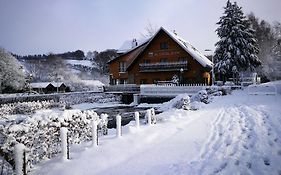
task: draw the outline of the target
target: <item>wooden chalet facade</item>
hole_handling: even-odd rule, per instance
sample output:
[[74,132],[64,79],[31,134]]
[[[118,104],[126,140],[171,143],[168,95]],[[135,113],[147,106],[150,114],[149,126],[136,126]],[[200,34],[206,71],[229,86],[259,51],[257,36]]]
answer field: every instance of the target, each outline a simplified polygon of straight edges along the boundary
[[171,81],[173,76],[177,76],[181,84],[210,84],[210,71],[212,67],[212,62],[192,46],[174,33],[167,30],[161,27],[156,34],[146,41],[123,53],[109,62],[110,82],[111,85],[122,84],[153,84],[162,81]]

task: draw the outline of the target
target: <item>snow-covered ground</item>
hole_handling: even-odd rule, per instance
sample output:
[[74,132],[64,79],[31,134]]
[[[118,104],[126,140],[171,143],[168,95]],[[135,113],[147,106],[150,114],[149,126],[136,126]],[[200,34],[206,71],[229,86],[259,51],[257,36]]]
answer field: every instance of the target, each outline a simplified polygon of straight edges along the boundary
[[216,97],[211,104],[202,105],[200,109],[196,111],[189,111],[174,109],[168,110],[158,115],[159,121],[156,125],[150,126],[142,124],[139,129],[135,128],[133,122],[123,128],[123,134],[121,138],[116,138],[114,129],[110,130],[109,135],[100,138],[98,147],[91,147],[91,143],[86,143],[79,145],[72,145],[70,153],[70,160],[62,161],[60,157],[47,161],[38,166],[32,173],[35,175],[56,175],[81,174],[85,175],[102,174],[159,174],[163,175],[178,174],[281,174],[281,169],[280,165],[281,159],[281,95],[249,95],[247,91],[235,91],[232,95]]

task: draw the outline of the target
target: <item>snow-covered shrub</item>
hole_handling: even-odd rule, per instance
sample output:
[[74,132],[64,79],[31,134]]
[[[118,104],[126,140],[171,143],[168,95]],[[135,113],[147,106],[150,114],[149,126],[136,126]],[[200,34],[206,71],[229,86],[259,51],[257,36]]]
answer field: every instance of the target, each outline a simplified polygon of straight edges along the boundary
[[231,94],[231,90],[232,91],[230,86],[212,86],[208,88],[206,88],[207,93],[212,96],[219,96],[220,94],[223,95]]
[[200,91],[191,97],[191,102],[195,102],[194,101],[206,103],[206,104],[210,102],[210,100],[208,94],[206,90],[202,90]]
[[56,103],[52,100],[48,100],[50,101],[40,101],[34,102],[36,101],[30,102],[21,102],[6,104],[2,104],[0,107],[0,116],[2,116],[14,114],[29,114],[34,112],[35,110],[42,109],[52,108],[52,107],[56,106]]
[[165,111],[173,108],[180,109],[189,110],[190,106],[190,98],[188,94],[181,94],[179,95],[178,95],[173,99],[167,102],[163,103],[163,104],[160,109],[160,110]]
[[63,103],[71,105],[75,104],[88,103],[101,103],[116,102],[120,102],[121,100],[121,96],[119,95],[110,94],[100,93],[95,93],[91,94],[87,93],[78,93],[80,94],[72,93],[74,94],[69,94],[61,96],[60,98],[60,102]]
[[[61,147],[60,128],[65,126],[68,130],[69,138],[69,144],[80,143],[83,141],[88,141],[92,140],[92,126],[90,123],[94,120],[98,122],[101,120],[97,114],[93,111],[84,111],[84,112],[77,110],[67,110],[61,115],[57,114],[59,113],[44,114],[32,118],[27,116],[25,119],[19,120],[11,120],[7,119],[1,121],[0,126],[0,138],[4,138],[2,142],[0,142],[0,147],[1,153],[8,155],[7,162],[13,162],[13,157],[14,145],[18,143],[24,144],[26,146],[27,156],[27,168],[30,169],[36,164],[43,160],[51,158],[61,152]],[[105,120],[105,117],[102,119]]]
[[197,101],[194,101],[190,103],[190,109],[193,110],[198,110],[204,107],[204,105],[207,105],[205,103]]

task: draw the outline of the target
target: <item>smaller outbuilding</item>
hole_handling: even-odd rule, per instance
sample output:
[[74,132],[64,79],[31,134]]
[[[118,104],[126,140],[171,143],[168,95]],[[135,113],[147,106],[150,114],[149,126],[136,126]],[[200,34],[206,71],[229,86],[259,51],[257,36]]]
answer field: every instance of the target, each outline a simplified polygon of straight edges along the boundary
[[70,89],[62,82],[38,82],[36,83],[30,83],[30,85],[31,89],[39,93],[43,93],[45,94],[50,93],[61,92],[59,93],[66,92],[67,89]]

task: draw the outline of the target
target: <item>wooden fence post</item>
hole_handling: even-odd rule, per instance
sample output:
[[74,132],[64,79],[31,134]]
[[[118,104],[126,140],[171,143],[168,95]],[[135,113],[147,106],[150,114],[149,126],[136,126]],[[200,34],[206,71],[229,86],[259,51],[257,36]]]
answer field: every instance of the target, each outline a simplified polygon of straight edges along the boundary
[[146,112],[146,116],[148,125],[151,125],[152,124],[151,115],[151,109],[147,109]]
[[97,126],[98,124],[96,120],[94,119],[92,122],[92,144],[93,146],[97,146],[98,144],[98,136],[97,131],[98,133]]
[[62,159],[65,160],[69,159],[69,152],[68,143],[67,132],[68,132],[67,128],[63,127],[61,128],[60,129],[61,144],[62,150]]
[[118,114],[116,117],[116,135],[117,137],[121,137],[122,131],[121,125],[121,121],[122,119],[120,115]]
[[139,120],[139,112],[136,111],[134,114],[135,114],[135,125],[138,129],[140,125]]
[[18,175],[26,175],[26,167],[25,162],[26,164],[25,157],[25,146],[23,144],[19,143],[15,145],[14,150],[15,167],[15,174]]

